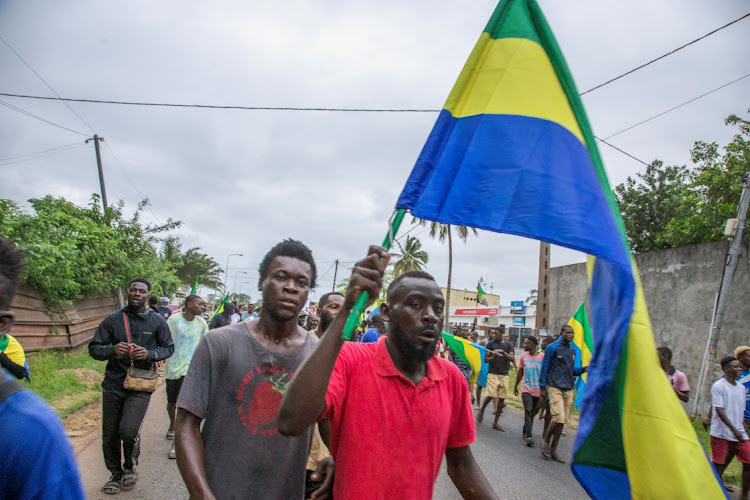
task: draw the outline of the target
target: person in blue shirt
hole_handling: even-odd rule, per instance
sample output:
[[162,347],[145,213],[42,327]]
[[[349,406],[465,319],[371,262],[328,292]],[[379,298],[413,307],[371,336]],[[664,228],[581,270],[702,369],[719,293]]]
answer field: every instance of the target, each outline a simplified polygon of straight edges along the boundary
[[561,336],[559,342],[548,346],[545,351],[540,376],[541,397],[549,396],[549,413],[550,425],[544,436],[542,443],[542,456],[546,459],[564,463],[565,461],[556,454],[557,446],[574,401],[574,392],[575,378],[586,372],[587,367],[575,368],[575,361],[576,352],[572,345],[574,334],[572,326],[566,325],[561,328]]
[[371,326],[362,336],[360,342],[365,343],[373,343],[377,342],[380,335],[383,329],[385,323],[382,316],[376,314],[371,317]]
[[[0,499],[69,499],[76,500],[85,498],[72,448],[65,434],[65,429],[54,411],[39,397],[19,384],[5,368],[0,368],[0,447],[2,451],[2,472],[0,476]],[[14,313],[9,309],[21,277],[23,264],[22,255],[10,241],[0,238],[0,336],[8,333],[14,321]]]

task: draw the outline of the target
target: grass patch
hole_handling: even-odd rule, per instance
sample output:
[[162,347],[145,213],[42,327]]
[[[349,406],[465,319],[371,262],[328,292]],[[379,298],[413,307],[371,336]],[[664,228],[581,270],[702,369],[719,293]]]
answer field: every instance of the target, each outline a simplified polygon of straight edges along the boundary
[[27,356],[32,382],[24,382],[25,386],[40,396],[62,417],[67,416],[101,397],[101,382],[105,367],[105,363],[97,361],[91,358],[86,350],[76,353],[70,353],[58,350],[49,350]]

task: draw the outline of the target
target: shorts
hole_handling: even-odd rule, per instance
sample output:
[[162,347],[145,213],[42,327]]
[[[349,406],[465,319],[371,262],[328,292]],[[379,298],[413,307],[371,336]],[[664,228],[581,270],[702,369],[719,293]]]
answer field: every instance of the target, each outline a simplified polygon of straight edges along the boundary
[[710,436],[710,442],[712,454],[712,461],[716,464],[724,464],[729,450],[732,449],[739,462],[746,464],[750,464],[750,441],[743,441],[741,442],[728,440],[712,436]]
[[571,408],[574,401],[574,390],[563,390],[553,387],[549,387],[547,392],[549,396],[549,408],[551,416],[551,422],[556,423],[565,424],[569,417]]
[[486,392],[488,397],[493,398],[505,399],[507,397],[509,382],[509,375],[487,374],[487,381]]
[[170,404],[176,404],[185,376],[180,378],[172,380],[173,379],[166,379],[166,384],[167,402]]

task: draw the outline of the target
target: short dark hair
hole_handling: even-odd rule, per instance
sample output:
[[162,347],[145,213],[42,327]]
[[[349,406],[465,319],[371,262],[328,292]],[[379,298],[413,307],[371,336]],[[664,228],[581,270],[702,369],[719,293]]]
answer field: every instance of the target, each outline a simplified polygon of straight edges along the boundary
[[187,296],[185,300],[185,304],[187,304],[189,302],[193,302],[201,298],[201,297],[195,294],[190,294],[192,295]]
[[417,278],[430,280],[436,282],[433,276],[423,271],[408,271],[398,276],[392,281],[388,287],[387,292],[387,300],[390,301],[391,295],[398,287],[401,282],[402,281],[407,278]]
[[314,289],[316,285],[317,271],[313,256],[311,251],[306,245],[299,241],[291,239],[286,239],[281,242],[276,244],[264,257],[259,267],[259,273],[261,283],[265,278],[269,269],[271,261],[276,257],[282,256],[296,258],[309,264],[311,268],[311,279],[310,288]]
[[345,296],[342,293],[338,292],[330,292],[325,294],[319,299],[318,308],[323,308],[326,304],[330,296],[335,295],[343,297]]
[[671,362],[673,354],[671,350],[667,347],[666,346],[662,346],[657,348],[657,351],[669,361]]
[[129,282],[128,287],[129,289],[132,284],[137,282],[145,284],[147,286],[147,290],[150,291],[151,289],[151,284],[149,281],[142,277],[136,277]]
[[232,302],[228,302],[224,304],[224,310],[223,308],[222,314],[226,315],[228,316],[233,314],[235,310],[235,306]]
[[564,324],[560,329],[560,334],[561,334],[568,328],[575,330],[574,329],[571,325],[567,324]]
[[538,345],[539,342],[537,338],[533,336],[528,336],[526,340],[528,340],[534,344],[534,345]]
[[154,296],[150,296],[147,301],[149,306],[156,306],[158,302],[157,298]]
[[385,325],[385,321],[383,317],[381,315],[375,314],[371,316],[370,320],[370,324],[376,324]]
[[720,363],[722,370],[724,370],[728,364],[734,361],[736,361],[736,358],[732,356],[727,356],[723,358],[722,358],[720,362]]
[[10,309],[11,303],[16,293],[21,280],[23,265],[24,267],[23,252],[17,249],[13,243],[5,239],[0,238],[0,309],[5,310]]

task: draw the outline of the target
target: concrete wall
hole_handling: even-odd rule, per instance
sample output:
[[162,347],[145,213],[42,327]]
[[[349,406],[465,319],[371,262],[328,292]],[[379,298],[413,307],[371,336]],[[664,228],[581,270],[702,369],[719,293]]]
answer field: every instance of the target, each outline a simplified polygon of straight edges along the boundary
[[[692,399],[695,395],[702,358],[707,342],[715,296],[719,289],[729,241],[721,241],[641,254],[636,257],[657,345],[666,345],[673,350],[673,365],[686,373],[691,384],[692,393],[687,408],[692,409]],[[745,237],[734,278],[717,349],[717,359],[712,363],[711,382],[720,376],[718,361],[721,357],[732,354],[735,347],[750,344],[750,239]],[[550,330],[556,332],[570,318],[587,294],[587,281],[585,263],[551,268],[550,311]],[[710,385],[704,386],[704,402],[698,410],[705,412],[710,398],[705,398]]]

